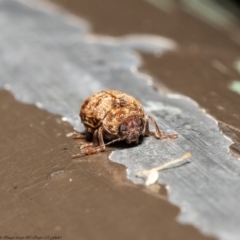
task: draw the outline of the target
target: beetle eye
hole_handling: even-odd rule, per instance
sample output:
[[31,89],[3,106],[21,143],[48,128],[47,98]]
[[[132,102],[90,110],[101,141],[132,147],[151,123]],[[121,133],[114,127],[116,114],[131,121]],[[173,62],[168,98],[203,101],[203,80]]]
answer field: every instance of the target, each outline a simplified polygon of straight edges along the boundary
[[142,126],[142,121],[139,117],[137,122],[139,126]]
[[120,127],[120,132],[126,131],[127,129],[125,124],[121,124]]
[[137,117],[137,123],[138,127],[142,127],[143,125],[143,120],[142,122],[141,118]]

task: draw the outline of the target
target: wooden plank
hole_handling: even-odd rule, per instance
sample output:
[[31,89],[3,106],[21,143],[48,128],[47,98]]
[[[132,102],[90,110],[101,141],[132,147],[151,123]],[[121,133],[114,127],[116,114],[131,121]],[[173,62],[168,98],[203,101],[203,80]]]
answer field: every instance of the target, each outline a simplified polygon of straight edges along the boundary
[[73,23],[71,19],[54,9],[42,10],[26,1],[26,5],[16,1],[0,0],[0,23],[2,30],[0,37],[1,54],[0,58],[1,68],[0,86],[10,90],[18,100],[27,103],[32,103],[52,113],[59,114],[76,128],[81,129],[78,117],[79,108],[84,99],[94,92],[106,89],[118,89],[130,94],[141,100],[147,112],[155,117],[164,131],[177,132],[180,137],[176,140],[158,140],[152,137],[146,138],[137,147],[118,150],[111,154],[111,160],[126,165],[129,179],[136,183],[143,183],[133,175],[140,169],[154,167],[171,159],[180,157],[187,151],[192,153],[191,163],[184,166],[163,171],[158,182],[168,184],[169,194],[169,200],[181,208],[181,213],[178,219],[181,223],[191,223],[205,233],[215,235],[222,239],[238,239],[240,232],[238,224],[240,220],[240,210],[238,206],[240,195],[238,190],[240,186],[239,180],[240,166],[239,161],[228,154],[228,147],[232,142],[219,131],[216,121],[199,109],[196,103],[185,97],[178,95],[168,95],[154,90],[148,83],[151,78],[136,71],[142,61],[135,51],[143,48],[145,52],[161,54],[169,50],[173,50],[176,45],[172,40],[154,36],[134,36],[114,38],[102,38],[98,36],[89,35],[88,26],[82,21],[77,21]]

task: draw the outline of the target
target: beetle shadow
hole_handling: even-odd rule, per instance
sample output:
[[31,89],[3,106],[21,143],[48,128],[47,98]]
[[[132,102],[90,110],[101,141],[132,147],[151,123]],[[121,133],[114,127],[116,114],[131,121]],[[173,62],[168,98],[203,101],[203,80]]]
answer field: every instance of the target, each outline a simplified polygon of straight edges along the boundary
[[115,148],[117,150],[127,149],[135,147],[139,145],[140,144],[142,144],[143,140],[143,136],[140,136],[139,138],[139,142],[137,143],[130,143],[130,144],[124,141],[120,141],[120,142],[113,143],[107,147]]

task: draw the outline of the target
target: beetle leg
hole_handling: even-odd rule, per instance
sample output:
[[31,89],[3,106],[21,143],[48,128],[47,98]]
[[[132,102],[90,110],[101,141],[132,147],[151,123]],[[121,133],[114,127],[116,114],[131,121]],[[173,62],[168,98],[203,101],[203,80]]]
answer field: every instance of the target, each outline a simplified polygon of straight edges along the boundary
[[94,154],[100,152],[104,151],[105,150],[105,146],[102,133],[103,131],[102,127],[101,127],[97,130],[95,130],[93,137],[93,143],[85,144],[81,146],[81,153],[73,155],[72,154],[72,158],[76,158],[81,156]]
[[74,131],[73,136],[74,139],[84,139],[87,137],[79,132],[75,131]]
[[[73,139],[85,139],[86,137],[87,136],[82,134],[82,133],[75,131],[73,134]],[[80,145],[84,145],[87,143],[83,142],[78,142],[78,145],[82,146]]]
[[71,157],[72,159],[80,157],[86,155],[82,153],[78,153],[76,154],[71,155]]
[[98,142],[98,130],[95,130],[93,136],[93,141],[90,143],[81,142],[79,143],[80,147],[80,149],[82,149],[90,146],[94,146],[95,147],[99,145]]
[[[97,131],[96,129],[93,135],[93,146],[96,147],[99,145],[100,145],[100,143],[99,138],[101,137],[99,137],[100,131],[102,135],[102,128],[100,127]],[[103,143],[104,145],[104,142]]]
[[89,132],[88,128],[85,128],[85,133],[81,133],[77,131],[74,131],[73,134],[72,133],[74,139],[86,139],[87,141],[91,141],[93,137],[93,134],[90,132]]
[[[172,134],[166,135],[164,132],[160,131],[158,126],[155,120],[152,116],[146,116],[145,129],[145,135],[148,136],[153,135],[158,138],[161,139],[174,139],[178,137],[178,135],[176,134]],[[154,126],[155,131],[153,132],[152,133],[149,129],[149,120],[151,120]]]
[[149,120],[147,115],[144,127],[145,131],[144,135],[147,136],[155,135],[154,134],[154,132],[151,132],[149,129]]
[[93,141],[93,145],[91,146],[87,146],[83,148],[81,148],[85,151],[83,152],[87,155],[90,155],[96,153],[101,152],[105,150],[105,146],[103,138],[103,133],[102,135],[103,130],[101,126],[99,129],[94,132]]
[[94,147],[88,147],[84,148],[84,153],[85,155],[89,155],[101,152],[105,150],[105,145],[100,145],[102,146]]

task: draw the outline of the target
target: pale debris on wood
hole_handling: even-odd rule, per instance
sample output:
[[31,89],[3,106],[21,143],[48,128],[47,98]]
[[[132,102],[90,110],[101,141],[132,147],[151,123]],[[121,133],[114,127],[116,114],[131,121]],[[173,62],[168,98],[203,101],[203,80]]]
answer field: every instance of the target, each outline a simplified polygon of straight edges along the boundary
[[181,157],[182,158],[172,160],[164,164],[157,167],[153,168],[149,170],[147,170],[145,169],[140,171],[135,174],[136,177],[146,178],[145,185],[148,186],[155,183],[158,179],[159,175],[158,171],[168,168],[168,167],[178,163],[182,161],[191,156],[191,154],[192,153],[188,152]]
[[74,134],[74,132],[70,132],[65,135],[68,137],[72,137]]

